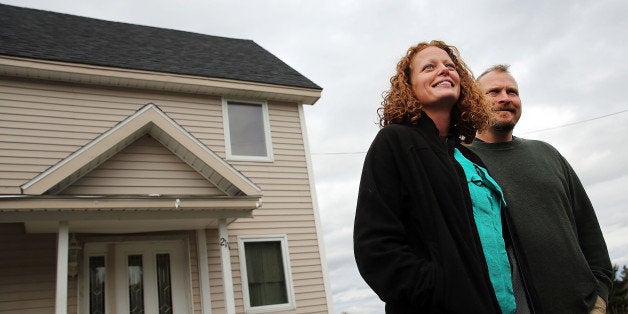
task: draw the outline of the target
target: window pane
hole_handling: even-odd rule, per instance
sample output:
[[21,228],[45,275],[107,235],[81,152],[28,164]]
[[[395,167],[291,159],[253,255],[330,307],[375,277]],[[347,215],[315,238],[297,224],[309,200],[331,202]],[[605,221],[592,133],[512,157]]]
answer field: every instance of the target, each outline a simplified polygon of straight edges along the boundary
[[172,306],[171,283],[169,254],[156,254],[157,278],[158,290],[159,312],[161,314],[172,314],[173,311]]
[[261,104],[251,104],[228,102],[228,117],[231,154],[245,156],[257,156],[264,157],[268,156],[266,146],[263,113],[263,108]]
[[89,258],[89,310],[91,314],[105,314],[105,281],[106,277],[105,264],[105,256],[93,256]]
[[142,255],[129,255],[128,258],[128,274],[129,296],[129,308],[131,314],[139,314],[144,313],[143,294],[143,274]]
[[288,303],[288,299],[285,279],[281,245],[281,241],[268,241],[266,242],[248,242],[244,243],[245,250],[250,306],[258,306]]

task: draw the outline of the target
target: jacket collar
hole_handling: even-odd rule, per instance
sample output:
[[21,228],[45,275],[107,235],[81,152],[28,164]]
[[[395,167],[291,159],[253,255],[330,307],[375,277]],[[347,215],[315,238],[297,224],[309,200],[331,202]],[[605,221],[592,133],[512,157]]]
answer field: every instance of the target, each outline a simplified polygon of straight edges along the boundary
[[428,134],[432,135],[433,134],[442,144],[446,145],[447,151],[451,154],[453,154],[454,149],[460,141],[459,136],[457,136],[454,127],[450,127],[449,134],[446,136],[440,136],[437,128],[435,124],[431,118],[424,113],[423,113],[417,122],[415,126],[417,128]]

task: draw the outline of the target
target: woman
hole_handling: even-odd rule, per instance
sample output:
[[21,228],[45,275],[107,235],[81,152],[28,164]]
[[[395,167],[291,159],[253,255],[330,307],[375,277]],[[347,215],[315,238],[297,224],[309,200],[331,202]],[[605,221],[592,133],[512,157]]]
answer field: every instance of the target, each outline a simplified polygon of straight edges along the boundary
[[[354,229],[354,251],[358,267],[363,278],[386,304],[386,313],[514,313],[514,301],[510,271],[501,229],[500,211],[504,203],[499,188],[485,171],[479,158],[463,146],[460,142],[471,143],[478,129],[483,131],[488,125],[489,113],[481,91],[476,85],[470,70],[460,58],[457,49],[440,41],[432,41],[411,47],[397,65],[397,72],[391,79],[391,87],[378,111],[382,128],[374,140],[366,156],[359,190]],[[490,202],[477,202],[487,196],[494,199]],[[484,256],[490,256],[488,264]]]

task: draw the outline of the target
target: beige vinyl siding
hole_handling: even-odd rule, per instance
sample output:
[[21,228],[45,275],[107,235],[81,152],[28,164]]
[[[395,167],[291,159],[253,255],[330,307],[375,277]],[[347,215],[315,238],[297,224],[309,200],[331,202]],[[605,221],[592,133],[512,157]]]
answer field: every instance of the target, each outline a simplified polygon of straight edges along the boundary
[[[296,309],[285,313],[318,313],[327,311],[321,266],[316,235],[313,210],[297,106],[293,104],[268,103],[275,162],[271,165],[249,162],[232,162],[243,174],[258,184],[264,193],[262,208],[254,211],[254,218],[239,219],[229,226],[230,242],[237,243],[237,235],[253,235],[260,236],[276,234],[287,234],[293,284],[295,292]],[[237,261],[232,262],[235,294],[241,298],[242,290],[237,248],[231,245],[231,257]],[[244,311],[243,299],[238,299],[236,311],[240,313]]]
[[217,188],[179,158],[150,136],[146,135],[136,141],[66,189],[59,194],[74,195],[121,195],[125,194],[146,195],[156,194],[165,195],[225,195]]
[[188,251],[190,272],[190,279],[193,308],[194,313],[201,313],[201,303],[199,277],[198,257],[197,244],[197,240],[195,231],[189,231],[187,234]]
[[21,224],[0,224],[0,274],[0,313],[54,313],[55,291],[56,257],[56,234],[25,234]]
[[[212,313],[223,313],[226,311],[225,306],[222,273],[221,260],[218,241],[218,232],[215,228],[210,230],[206,230],[206,238],[207,248],[210,287],[210,293],[212,308]],[[237,260],[236,261],[232,256],[232,268]],[[230,243],[230,248],[233,248],[234,243]]]
[[[221,97],[162,93],[120,89],[104,89],[81,86],[0,79],[0,193],[17,193],[20,186],[88,143],[148,103],[153,103],[210,149],[225,160],[225,152]],[[237,242],[237,235],[259,236],[281,234],[287,234],[297,309],[284,313],[327,313],[327,304],[319,256],[307,168],[297,104],[268,101],[274,162],[226,161],[261,188],[263,195],[263,206],[253,212],[254,218],[240,219],[228,226],[237,313],[243,313],[242,293]],[[215,195],[216,191],[208,182],[201,180],[182,162],[173,160],[173,155],[153,139],[144,138],[128,147],[65,190],[63,194],[147,194],[151,193],[168,194],[174,193]],[[225,309],[220,261],[216,230],[206,230],[207,237],[212,313],[223,313]],[[192,277],[195,313],[200,307],[198,293],[198,274]],[[155,186],[155,181],[178,182],[167,186]],[[140,155],[140,149],[145,152],[151,151],[152,157]]]

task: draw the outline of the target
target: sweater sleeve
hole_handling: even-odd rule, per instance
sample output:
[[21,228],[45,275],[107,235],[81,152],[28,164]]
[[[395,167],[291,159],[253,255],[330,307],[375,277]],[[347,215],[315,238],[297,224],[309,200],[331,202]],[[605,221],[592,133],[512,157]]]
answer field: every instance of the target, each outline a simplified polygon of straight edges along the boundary
[[598,294],[607,302],[612,283],[612,268],[606,244],[593,207],[581,182],[575,172],[564,157],[560,156],[563,161],[570,191],[570,198],[574,215],[579,245],[589,265],[591,271],[598,281]]
[[420,255],[427,252],[419,252],[409,245],[407,231],[404,227],[403,215],[404,207],[404,196],[408,190],[403,186],[400,172],[404,170],[403,159],[398,156],[399,151],[398,145],[383,128],[374,140],[366,156],[359,189],[354,226],[354,254],[359,271],[364,279],[383,301],[410,303],[417,307],[429,306],[432,301],[436,283],[437,266]]

